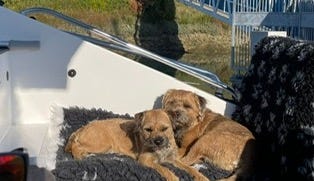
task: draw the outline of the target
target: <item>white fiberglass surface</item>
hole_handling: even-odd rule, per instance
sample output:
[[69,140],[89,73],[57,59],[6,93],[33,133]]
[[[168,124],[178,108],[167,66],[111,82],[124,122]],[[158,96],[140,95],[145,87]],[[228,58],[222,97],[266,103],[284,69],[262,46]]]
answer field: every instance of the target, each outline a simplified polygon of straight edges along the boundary
[[0,144],[9,130],[10,125],[8,124],[2,124],[4,125],[0,125]]
[[[10,124],[10,108],[11,110],[10,101],[10,82],[6,79],[8,79],[9,66],[8,62],[7,55],[6,53],[2,53],[1,55],[0,53],[0,125]],[[0,133],[1,135],[1,131]]]
[[[4,9],[0,7],[0,42],[2,36],[6,40],[32,40],[40,41],[40,49],[33,49],[13,48],[4,54],[0,55],[0,64],[6,65],[0,68],[0,78],[5,80],[7,70],[9,74],[9,80],[0,85],[0,110],[0,151],[8,151],[18,147],[27,147],[31,156],[37,156],[45,146],[45,136],[52,137],[47,140],[57,140],[58,133],[47,134],[49,124],[54,124],[51,120],[51,106],[55,104],[58,108],[75,106],[87,108],[101,108],[119,114],[128,114],[132,115],[138,112],[160,106],[160,97],[169,89],[184,89],[192,91],[206,98],[208,102],[208,107],[214,111],[226,115],[230,115],[234,106],[214,96],[184,83],[164,74],[108,50],[92,44],[21,15]],[[76,73],[74,77],[69,76],[68,72],[74,70]]]
[[[45,120],[48,120],[50,112],[49,107],[54,104],[66,107],[75,106],[90,108],[100,108],[122,114],[128,113],[132,115],[138,112],[156,107],[156,100],[161,96],[169,89],[184,89],[193,91],[205,97],[208,101],[208,105],[212,110],[222,114],[226,114],[227,103],[226,102],[164,74],[114,53],[86,42],[82,42],[79,48],[73,54],[66,66],[62,63],[55,62],[56,70],[59,66],[61,68],[55,72],[50,72],[51,76],[41,76],[41,73],[45,74],[44,72],[38,73],[34,72],[31,68],[25,69],[18,60],[11,60],[12,74],[12,94],[11,103],[13,108],[12,113],[13,119],[17,123],[23,123],[32,119],[32,123],[40,123]],[[32,60],[30,56],[27,65],[43,71],[48,68],[49,64],[37,64],[38,61]],[[73,69],[77,74],[73,77],[69,77],[66,72]],[[15,56],[24,56],[17,53]],[[55,57],[56,60],[61,57]]]
[[28,148],[27,149],[30,154],[30,157],[37,157],[40,152],[44,138],[45,138],[47,132],[48,126],[44,124],[31,124],[27,125],[18,125],[4,126],[0,126],[0,133],[4,133],[1,140],[0,145],[0,152],[7,152],[20,147]]

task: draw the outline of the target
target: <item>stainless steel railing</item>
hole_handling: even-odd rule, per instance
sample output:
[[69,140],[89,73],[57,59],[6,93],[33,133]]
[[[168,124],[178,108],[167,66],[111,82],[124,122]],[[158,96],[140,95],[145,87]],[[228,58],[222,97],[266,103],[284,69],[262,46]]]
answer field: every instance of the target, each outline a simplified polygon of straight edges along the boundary
[[75,34],[75,35],[93,43],[109,48],[111,48],[131,53],[135,54],[152,59],[175,69],[181,71],[199,79],[211,85],[218,89],[216,95],[223,98],[221,92],[226,91],[231,94],[236,100],[238,97],[233,88],[222,82],[220,80],[217,75],[206,70],[200,69],[184,63],[167,58],[161,56],[144,49],[138,46],[128,43],[117,37],[104,32],[92,26],[80,21],[50,9],[38,7],[34,7],[36,8],[31,8],[23,10],[20,13],[26,16],[33,14],[40,13],[51,15],[64,21],[82,28],[88,31],[89,33],[97,35],[110,41],[108,42],[91,37],[83,36],[85,35]]
[[184,4],[194,8],[217,19],[223,22],[231,25],[233,17],[232,18],[233,4],[233,0],[177,0],[180,2]]

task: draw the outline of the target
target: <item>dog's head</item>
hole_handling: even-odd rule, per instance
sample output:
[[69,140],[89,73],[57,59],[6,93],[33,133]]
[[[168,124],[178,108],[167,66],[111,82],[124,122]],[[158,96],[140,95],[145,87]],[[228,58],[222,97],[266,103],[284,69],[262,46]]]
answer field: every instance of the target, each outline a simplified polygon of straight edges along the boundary
[[137,131],[139,134],[140,141],[142,146],[144,150],[153,151],[155,152],[164,148],[172,146],[172,144],[175,144],[174,137],[171,120],[170,119],[166,112],[161,109],[157,109],[155,110],[151,110],[142,112],[135,114],[135,120],[137,123]]
[[190,128],[197,124],[198,122],[202,120],[204,111],[205,111],[206,102],[205,98],[202,97],[194,93],[189,91],[183,90],[169,89],[164,95],[162,102],[162,106],[169,115],[171,119],[174,131],[176,132],[178,131],[182,131]]

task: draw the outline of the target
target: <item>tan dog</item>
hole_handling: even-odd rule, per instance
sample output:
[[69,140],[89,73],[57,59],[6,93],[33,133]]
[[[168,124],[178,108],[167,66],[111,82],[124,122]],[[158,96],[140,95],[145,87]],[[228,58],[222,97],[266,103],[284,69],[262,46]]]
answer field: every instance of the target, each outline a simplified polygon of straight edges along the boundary
[[[136,154],[136,149],[134,146],[135,140],[135,136],[133,133],[136,125],[134,120],[129,120],[117,118],[105,120],[95,120],[80,128],[71,134],[65,147],[65,151],[72,153],[73,157],[76,159],[82,159],[90,154],[105,153],[121,153],[129,156],[135,159],[137,155]],[[116,144],[120,142],[122,144]]]
[[65,149],[67,151],[72,153],[74,158],[80,159],[92,153],[107,153],[112,152],[127,155],[137,160],[142,164],[156,170],[168,180],[179,180],[177,176],[167,168],[162,166],[161,163],[167,162],[171,163],[175,166],[188,172],[197,180],[207,180],[207,178],[191,167],[184,164],[178,160],[176,155],[177,149],[173,133],[172,124],[166,112],[160,109],[142,112],[135,115],[135,120],[129,120],[117,119],[94,121],[79,129],[71,135]]
[[202,97],[192,92],[183,90],[177,90],[171,89],[164,95],[162,103],[164,108],[170,116],[173,123],[173,127],[175,134],[175,138],[179,147],[179,154],[183,162],[189,165],[192,165],[201,161],[202,160],[208,161],[220,168],[235,173],[226,180],[234,180],[241,179],[246,180],[251,172],[254,155],[255,141],[254,137],[250,131],[245,127],[236,122],[229,119],[219,114],[213,112],[205,108],[206,104],[206,100]]

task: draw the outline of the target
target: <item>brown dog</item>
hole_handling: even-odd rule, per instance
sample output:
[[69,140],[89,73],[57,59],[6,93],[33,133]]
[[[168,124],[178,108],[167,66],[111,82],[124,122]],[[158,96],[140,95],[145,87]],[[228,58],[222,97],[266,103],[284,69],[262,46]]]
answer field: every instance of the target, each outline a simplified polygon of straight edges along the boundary
[[255,139],[251,132],[245,127],[236,122],[229,119],[219,114],[213,112],[205,108],[206,104],[206,100],[202,97],[192,92],[184,90],[176,90],[172,89],[167,91],[163,98],[162,104],[164,109],[167,111],[171,118],[175,134],[175,138],[179,147],[179,155],[185,164],[192,165],[203,160],[207,161],[222,169],[233,172],[235,173],[226,180],[232,180],[241,179],[246,180],[251,172],[254,155]]
[[105,153],[112,152],[127,155],[137,160],[142,164],[156,170],[168,180],[179,180],[178,177],[167,168],[162,166],[161,163],[168,162],[173,164],[177,167],[186,171],[192,175],[197,180],[207,180],[207,178],[191,167],[184,164],[178,160],[176,155],[177,149],[173,133],[172,124],[166,112],[160,109],[137,113],[134,120],[129,120],[117,119],[94,121],[79,129],[71,135],[65,149],[73,154],[74,158],[80,159],[92,153]]
[[129,156],[136,160],[136,156],[137,157],[135,145],[136,136],[133,133],[136,127],[136,122],[133,120],[129,120],[117,118],[105,120],[95,120],[80,128],[71,134],[65,147],[65,151],[72,153],[72,154],[75,159],[82,159],[90,154],[105,153],[121,153]]

